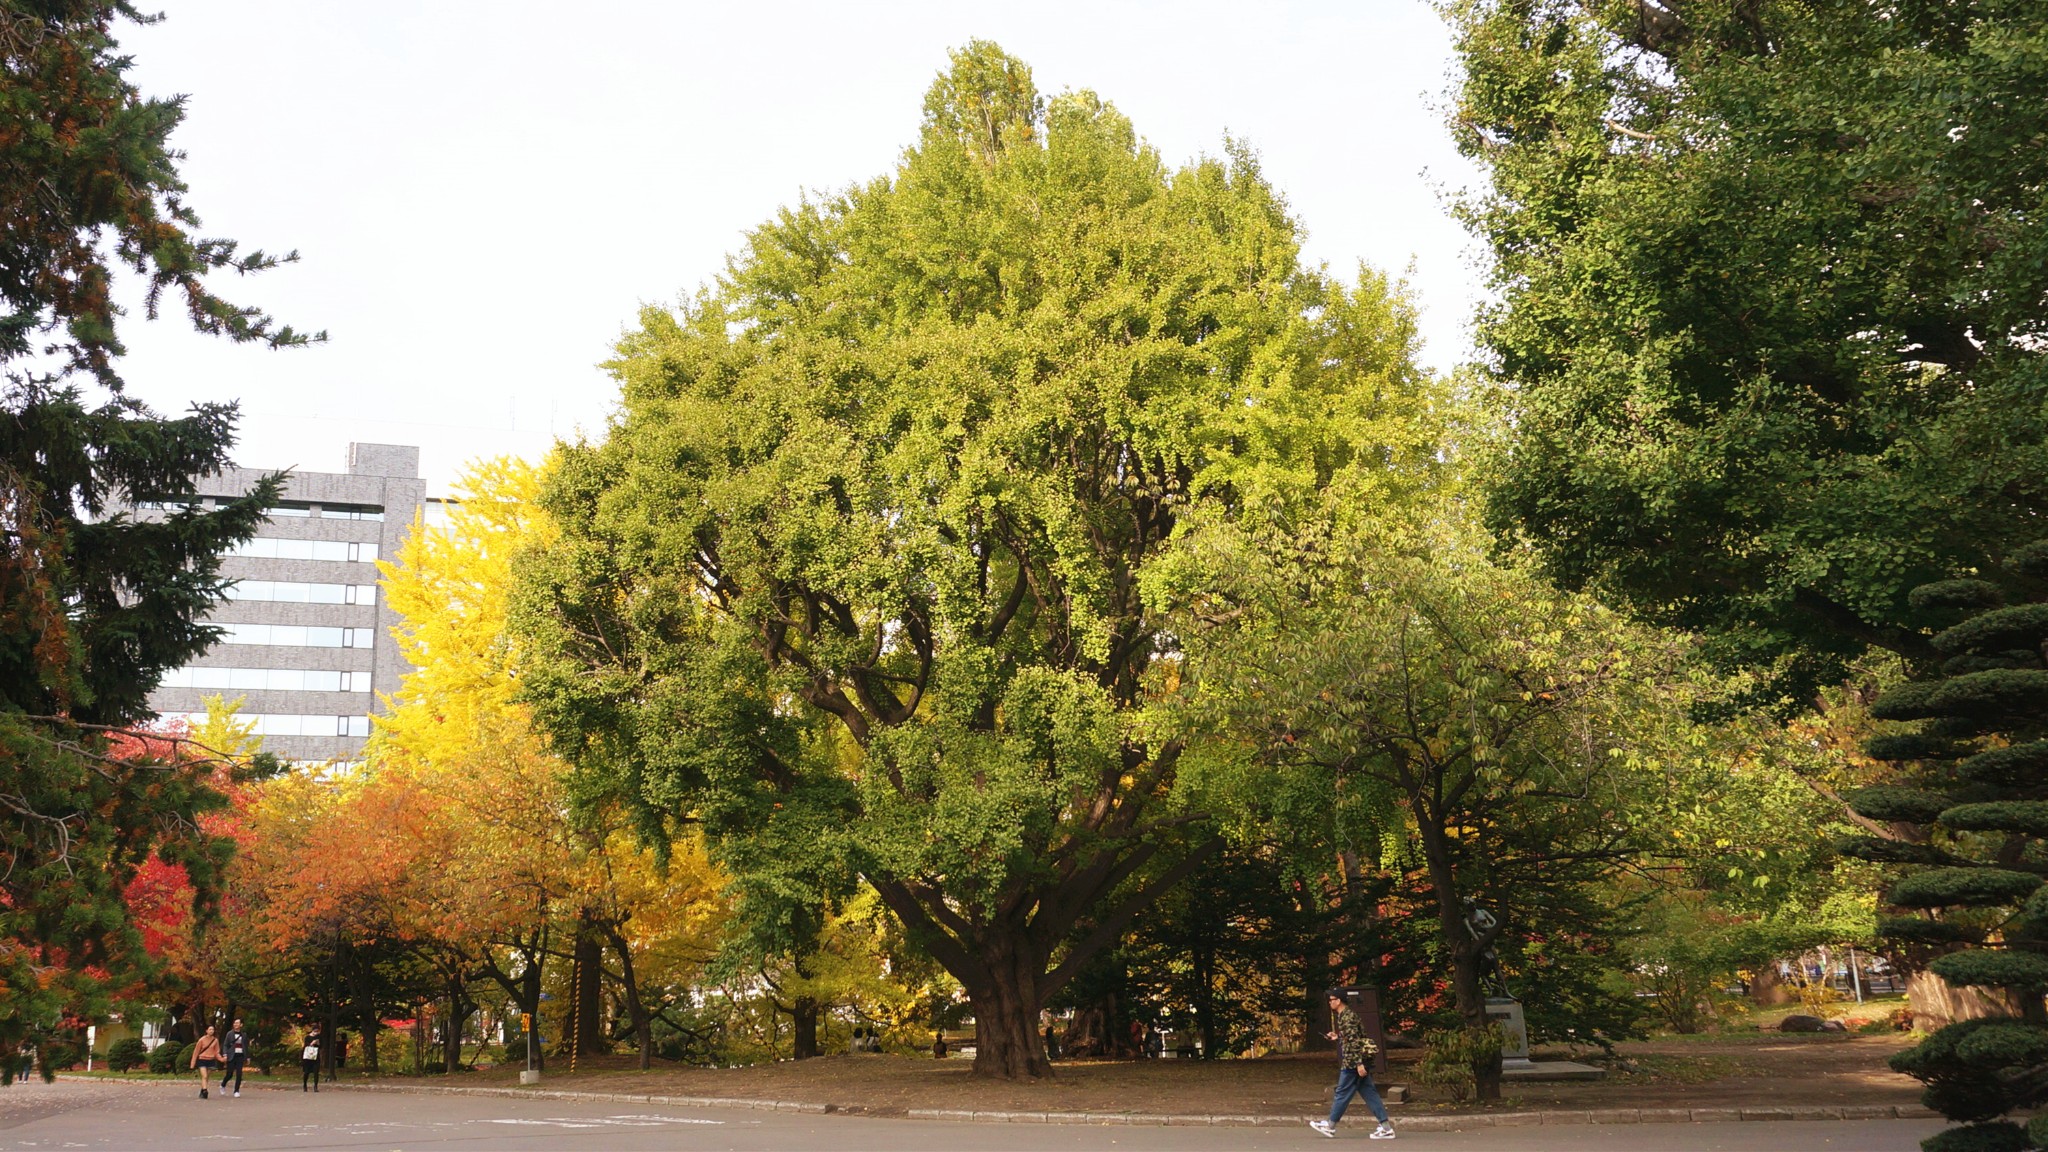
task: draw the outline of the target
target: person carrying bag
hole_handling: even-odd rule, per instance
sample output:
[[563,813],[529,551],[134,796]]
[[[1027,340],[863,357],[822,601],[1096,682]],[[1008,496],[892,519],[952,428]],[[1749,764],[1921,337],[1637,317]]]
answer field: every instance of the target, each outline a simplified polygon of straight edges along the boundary
[[302,1092],[306,1091],[309,1080],[311,1085],[311,1090],[317,1093],[319,1089],[320,1036],[317,1030],[309,1032],[306,1043],[302,1050],[300,1061],[302,1073]]
[[201,1084],[200,1099],[208,1099],[210,1078],[213,1070],[222,1066],[222,1050],[213,1025],[208,1025],[204,1033],[194,1046],[190,1059],[191,1067],[198,1070]]

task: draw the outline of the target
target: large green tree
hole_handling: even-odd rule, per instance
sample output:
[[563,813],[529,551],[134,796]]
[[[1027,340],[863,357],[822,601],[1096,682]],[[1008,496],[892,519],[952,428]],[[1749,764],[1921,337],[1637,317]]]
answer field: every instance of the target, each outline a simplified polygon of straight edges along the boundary
[[[195,479],[223,468],[233,439],[233,406],[203,405],[182,418],[161,418],[121,392],[112,284],[120,268],[142,280],[152,314],[165,291],[178,292],[198,329],[282,348],[309,339],[212,293],[208,273],[258,271],[277,262],[259,253],[242,255],[231,241],[198,237],[167,139],[181,116],[181,101],[144,98],[129,82],[112,31],[118,20],[143,20],[127,3],[0,1],[0,320],[0,739],[0,991],[0,1058],[30,1041],[48,1055],[70,1027],[106,1009],[109,986],[145,966],[139,938],[120,893],[150,852],[186,867],[201,902],[210,901],[227,845],[197,829],[197,813],[221,803],[205,756],[161,756],[162,741],[112,743],[121,730],[150,718],[145,697],[162,673],[206,649],[215,634],[198,620],[221,591],[216,562],[227,546],[254,533],[274,484],[209,512],[190,507]],[[183,506],[160,522],[140,524],[115,510],[140,498]]]
[[535,649],[525,688],[560,752],[660,825],[700,820],[740,885],[778,886],[799,902],[863,877],[973,999],[983,1074],[1044,1075],[1039,1005],[1217,845],[1215,834],[1174,799],[1185,741],[1145,722],[1148,684],[1165,683],[1174,645],[1138,592],[1140,571],[1170,546],[1189,511],[1256,516],[1339,482],[1366,508],[1428,475],[1437,458],[1416,433],[1431,385],[1410,363],[1413,324],[1396,291],[1372,276],[1351,290],[1299,265],[1297,228],[1247,152],[1169,170],[1115,109],[1087,91],[1041,100],[1023,64],[977,42],[930,89],[920,138],[889,176],[784,212],[754,232],[718,286],[677,311],[647,310],[614,362],[624,402],[603,444],[566,447],[544,503],[562,530],[558,545],[528,558],[521,622]]
[[1553,577],[1597,589],[1655,620],[1712,635],[1723,659],[1778,669],[1772,697],[1806,702],[1815,686],[1841,681],[1847,661],[1873,645],[1930,664],[1929,623],[1906,596],[1913,586],[1991,564],[2034,535],[2048,502],[2048,316],[2039,305],[2048,289],[2048,122],[2037,94],[2048,89],[2048,18],[2029,0],[1910,0],[1884,5],[1817,0],[1463,0],[1451,6],[1463,71],[1453,130],[1489,180],[1463,211],[1492,251],[1497,302],[1482,311],[1478,339],[1514,408],[1514,435],[1491,480],[1495,526],[1536,546]]
[[[1600,951],[1610,911],[1597,883],[1646,858],[1650,799],[1672,783],[1659,759],[1676,745],[1664,701],[1678,684],[1679,649],[1669,639],[1632,627],[1586,597],[1559,594],[1528,575],[1488,564],[1470,540],[1450,534],[1394,548],[1303,532],[1248,538],[1223,530],[1194,537],[1217,554],[1155,580],[1156,596],[1176,607],[1196,686],[1185,698],[1241,755],[1201,758],[1191,785],[1244,798],[1225,807],[1320,831],[1332,857],[1342,851],[1398,874],[1411,856],[1427,895],[1416,912],[1433,920],[1433,950],[1462,1026],[1477,1033],[1489,1026],[1486,1001],[1501,964],[1524,979],[1532,1017],[1597,1008],[1596,966],[1575,963],[1573,952]],[[1473,1069],[1482,1100],[1500,1095],[1497,1048]],[[1624,1013],[1610,1013],[1609,1030],[1626,1031]]]

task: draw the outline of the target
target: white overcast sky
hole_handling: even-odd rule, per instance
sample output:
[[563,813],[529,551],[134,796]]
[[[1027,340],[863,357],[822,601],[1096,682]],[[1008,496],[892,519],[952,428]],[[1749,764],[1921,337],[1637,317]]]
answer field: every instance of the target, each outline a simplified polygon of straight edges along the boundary
[[329,344],[280,354],[196,336],[178,315],[126,324],[130,391],[165,411],[199,400],[240,399],[244,414],[240,464],[338,472],[350,440],[420,444],[431,491],[442,491],[468,459],[502,453],[537,456],[558,436],[601,431],[615,391],[597,365],[643,303],[671,303],[717,275],[744,232],[808,189],[836,189],[887,171],[916,134],[923,93],[953,45],[988,37],[1028,62],[1043,93],[1089,86],[1120,107],[1171,163],[1219,151],[1226,132],[1249,142],[1308,229],[1308,255],[1346,274],[1362,260],[1397,273],[1412,265],[1431,365],[1445,369],[1465,358],[1479,277],[1468,238],[1448,216],[1446,195],[1474,178],[1449,143],[1441,112],[1452,66],[1446,30],[1426,0],[1227,3],[703,3],[591,0],[573,5],[304,0],[162,0],[165,22],[120,34],[143,92],[189,95],[188,120],[174,138],[206,233],[303,255],[299,265],[222,287],[303,328],[329,330]]

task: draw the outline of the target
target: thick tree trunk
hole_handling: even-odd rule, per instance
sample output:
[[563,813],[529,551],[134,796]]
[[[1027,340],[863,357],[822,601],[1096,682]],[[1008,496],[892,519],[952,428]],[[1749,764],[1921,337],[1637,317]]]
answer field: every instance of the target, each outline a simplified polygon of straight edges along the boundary
[[[1072,888],[1021,889],[1004,900],[1002,913],[991,922],[969,922],[934,889],[887,878],[870,878],[880,897],[967,991],[978,1025],[974,1074],[1014,1079],[1052,1076],[1039,1025],[1042,1001],[1065,985],[1088,960],[1119,940],[1135,916],[1221,849],[1221,840],[1212,838],[1102,912],[1097,903],[1138,871],[1154,854],[1151,846],[1122,854],[1104,853],[1076,872]],[[1097,911],[1092,927],[1070,945],[1057,966],[1047,967],[1054,951],[1089,911]]]
[[448,1016],[444,1022],[442,1038],[444,1072],[452,1077],[462,1065],[463,1037],[468,1019],[475,1013],[477,1006],[474,1000],[468,996],[464,982],[459,977],[451,983]]
[[363,1033],[363,1068],[374,1076],[380,1068],[377,1045],[378,1034],[381,1029],[381,1022],[373,1011],[368,1013],[361,1026]]
[[606,936],[620,959],[621,982],[627,1009],[633,1027],[640,1071],[651,1070],[651,1017],[641,997],[629,941],[624,937],[617,924],[607,924]]
[[329,994],[323,1004],[321,1044],[319,1050],[319,1061],[324,1078],[330,1079],[334,1077],[339,1058],[339,1009],[335,998]]
[[540,1010],[543,972],[540,963],[540,959],[537,955],[529,958],[529,963],[519,979],[517,1000],[526,1019],[532,1023],[525,1033],[528,1060],[534,1070],[543,1070],[545,1066],[545,1046],[539,1040]]
[[605,1034],[601,991],[602,935],[586,912],[579,918],[574,944],[573,970],[576,976],[576,986],[572,991],[573,1035],[565,1037],[579,1056],[587,1057],[605,1053],[609,1047]]
[[1334,1051],[1337,1043],[1328,1036],[1334,1028],[1326,992],[1331,983],[1328,957],[1311,954],[1302,957],[1302,970],[1304,974],[1304,1006],[1302,1048],[1305,1052]]
[[424,1073],[425,1023],[428,1005],[424,1001],[416,1003],[410,1035],[412,1050],[412,1075],[420,1075]]
[[793,1028],[793,1058],[799,1060],[815,1058],[821,1055],[818,1043],[818,1023],[822,1007],[816,1000],[808,996],[799,996],[794,999],[792,1010]]
[[1776,967],[1776,961],[1772,960],[1760,965],[1749,985],[1748,996],[1756,1004],[1762,1006],[1774,1006],[1788,1003],[1793,997],[1783,982]]
[[1040,1007],[1035,978],[968,989],[975,1016],[977,1031],[973,1070],[976,1075],[1013,1079],[1050,1077],[1052,1073],[1038,1026]]
[[[1490,1022],[1487,1014],[1482,970],[1484,943],[1475,939],[1466,925],[1464,908],[1458,892],[1448,838],[1437,822],[1426,819],[1417,822],[1439,912],[1440,929],[1451,959],[1451,982],[1456,1006],[1468,1032],[1483,1032]],[[1500,1050],[1494,1048],[1487,1056],[1473,1060],[1474,1095],[1479,1102],[1500,1100],[1502,1079]]]

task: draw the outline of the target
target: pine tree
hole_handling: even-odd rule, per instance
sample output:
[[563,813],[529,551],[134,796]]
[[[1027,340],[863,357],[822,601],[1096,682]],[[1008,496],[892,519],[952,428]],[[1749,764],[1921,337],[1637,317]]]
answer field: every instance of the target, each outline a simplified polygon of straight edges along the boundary
[[1880,933],[1908,945],[1942,951],[1927,967],[1953,985],[1997,989],[2008,994],[2019,1015],[1958,1021],[1892,1059],[1893,1068],[1926,1082],[1925,1103],[1966,1126],[1946,1130],[1923,1143],[1930,1152],[1971,1152],[2048,1147],[2048,1115],[2022,1126],[2002,1117],[2048,1100],[2048,832],[2048,540],[2016,552],[1999,580],[1950,580],[1918,587],[1911,597],[1916,610],[1963,618],[1932,638],[1944,659],[1940,677],[1901,685],[1880,697],[1871,711],[1879,719],[1915,722],[1915,730],[1877,737],[1868,748],[1873,757],[1911,764],[1905,784],[1864,789],[1850,797],[1853,808],[1870,819],[1925,826],[1928,834],[1908,841],[1862,840],[1843,846],[1852,854],[1910,865],[1885,898],[1890,905],[1919,914],[1883,919]]
[[[183,114],[180,100],[145,99],[123,76],[128,64],[110,33],[117,20],[149,21],[123,0],[0,0],[0,276],[0,701],[0,1025],[0,1064],[29,1042],[43,1052],[46,1075],[67,1034],[106,1010],[109,986],[148,967],[122,891],[150,855],[185,868],[202,907],[211,902],[228,844],[198,828],[199,813],[222,805],[207,755],[136,756],[122,734],[148,717],[146,697],[163,673],[204,650],[217,636],[200,618],[222,591],[217,562],[227,547],[252,535],[277,491],[274,479],[211,512],[194,507],[195,480],[227,465],[236,414],[233,405],[198,405],[185,417],[161,418],[123,392],[112,287],[117,267],[143,280],[150,316],[167,291],[178,297],[198,330],[282,348],[317,339],[277,325],[262,311],[229,303],[206,288],[209,272],[256,272],[292,258],[240,252],[234,241],[200,237],[167,139]],[[140,523],[117,509],[145,498],[180,508],[158,523]]]

